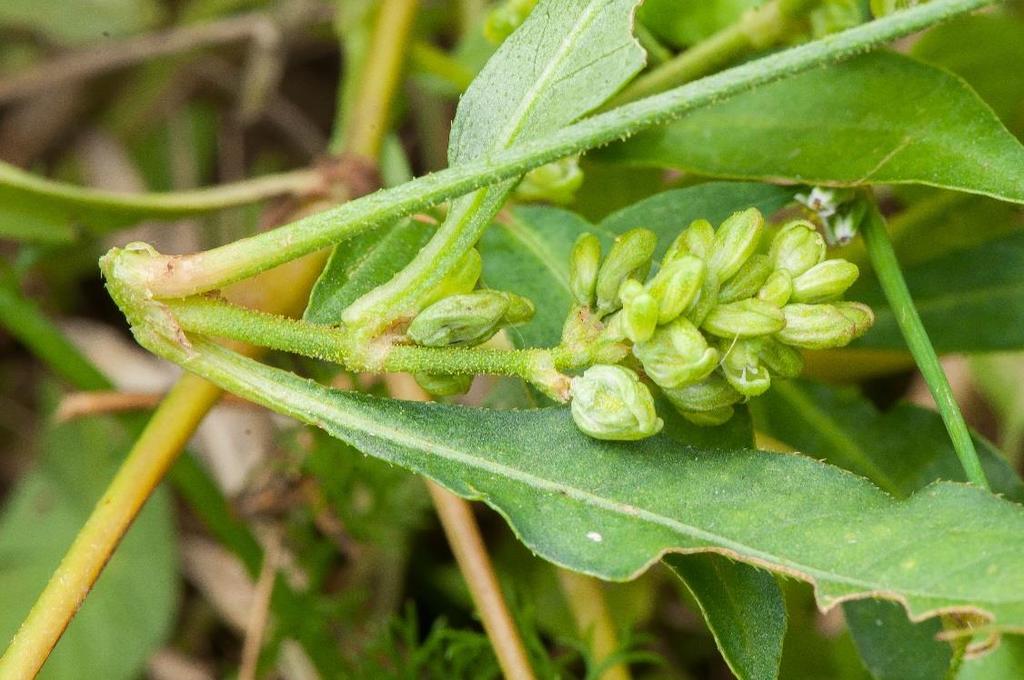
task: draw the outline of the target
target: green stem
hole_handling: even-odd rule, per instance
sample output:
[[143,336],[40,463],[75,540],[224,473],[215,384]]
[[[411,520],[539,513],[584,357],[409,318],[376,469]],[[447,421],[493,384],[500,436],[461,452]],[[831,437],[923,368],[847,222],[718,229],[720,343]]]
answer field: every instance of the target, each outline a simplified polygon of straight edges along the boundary
[[27,202],[34,198],[42,203],[67,204],[77,210],[83,207],[101,210],[110,214],[157,218],[173,218],[245,205],[282,195],[300,195],[313,193],[322,189],[325,180],[320,172],[313,168],[268,175],[219,186],[187,191],[158,193],[121,193],[85,188],[36,176],[0,161],[0,186],[12,189],[29,196],[20,199]]
[[188,299],[166,303],[181,329],[190,333],[233,340],[341,364],[354,371],[475,375],[484,374],[513,376],[529,381],[548,391],[556,387],[550,382],[561,378],[550,369],[565,370],[579,367],[579,359],[566,348],[511,350],[479,347],[473,348],[436,348],[405,345],[375,346],[367,350],[357,347],[352,333],[345,330],[252,310],[211,299]]
[[869,258],[911,353],[928,386],[952,441],[957,455],[969,481],[985,489],[989,487],[968,428],[959,409],[946,376],[914,304],[903,275],[883,217],[873,204],[862,230]]
[[744,14],[740,20],[696,44],[635,80],[603,108],[608,109],[652,95],[694,80],[717,70],[741,57],[774,44],[787,35],[793,18],[805,12],[820,0],[773,0]]
[[120,275],[157,297],[183,297],[213,290],[366,231],[438,203],[494,183],[513,178],[543,164],[633,135],[643,129],[673,121],[686,113],[750,89],[804,71],[821,64],[840,60],[947,19],[990,4],[995,0],[936,0],[804,45],[798,46],[592,117],[540,139],[522,143],[507,150],[444,170],[305,218],[281,228],[200,253],[178,257],[153,255],[123,268],[114,262],[126,252],[113,250],[103,259],[108,275]]

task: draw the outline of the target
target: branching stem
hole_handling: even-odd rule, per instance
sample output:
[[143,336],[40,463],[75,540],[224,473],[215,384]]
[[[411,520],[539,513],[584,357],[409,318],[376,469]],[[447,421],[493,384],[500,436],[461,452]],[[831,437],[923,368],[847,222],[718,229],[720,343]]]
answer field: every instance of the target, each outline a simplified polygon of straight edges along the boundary
[[[824,63],[838,61],[957,15],[991,4],[995,0],[939,0],[905,10],[817,41],[789,49],[581,121],[547,137],[522,143],[502,152],[444,170],[303,219],[281,228],[200,253],[182,257],[152,256],[148,263],[135,262],[133,282],[157,297],[172,298],[203,293],[243,279],[287,261],[396,220],[411,213],[489,185],[518,176],[540,165],[630,136],[643,129],[675,120],[688,112]],[[106,257],[108,270],[112,267],[110,261],[124,251],[113,251]]]

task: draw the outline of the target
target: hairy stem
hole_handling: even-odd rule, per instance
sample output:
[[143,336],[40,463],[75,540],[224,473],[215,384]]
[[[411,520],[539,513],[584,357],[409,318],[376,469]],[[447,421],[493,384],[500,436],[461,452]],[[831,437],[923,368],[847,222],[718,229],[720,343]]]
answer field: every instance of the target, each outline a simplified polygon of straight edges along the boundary
[[877,207],[873,203],[862,230],[869,258],[911,353],[926,382],[952,441],[957,455],[969,481],[985,489],[989,487],[970,433],[956,402],[949,383],[915,306],[904,278],[884,220]]
[[167,303],[181,329],[187,332],[233,340],[337,363],[355,371],[478,375],[483,374],[515,376],[534,383],[546,391],[557,390],[551,383],[550,369],[570,369],[579,367],[580,358],[565,348],[514,350],[487,348],[437,348],[406,345],[382,345],[368,350],[357,345],[359,339],[344,329],[320,325],[272,314],[247,309],[216,300],[191,298]]
[[703,40],[635,80],[603,108],[608,109],[658,93],[709,74],[746,55],[774,44],[787,35],[793,18],[806,11],[820,0],[773,0],[745,13],[740,20]]
[[[626,137],[651,126],[668,123],[693,110],[821,64],[840,60],[960,14],[991,4],[995,0],[936,0],[886,17],[809,44],[798,46],[584,120],[544,138],[526,142],[491,156],[468,162],[298,221],[290,225],[197,254],[181,257],[153,256],[130,266],[131,283],[158,297],[183,297],[213,290],[305,254],[398,219],[413,212],[491,184],[516,177],[537,166]],[[110,260],[123,256],[125,251],[113,251],[105,257],[107,269],[114,268]]]

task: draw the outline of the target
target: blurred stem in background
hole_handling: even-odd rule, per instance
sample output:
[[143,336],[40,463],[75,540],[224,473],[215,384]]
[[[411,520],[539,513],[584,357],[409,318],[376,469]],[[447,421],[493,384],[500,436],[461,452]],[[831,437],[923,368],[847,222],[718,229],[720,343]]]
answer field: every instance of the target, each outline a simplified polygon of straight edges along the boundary
[[[216,387],[192,374],[180,379],[157,409],[90,517],[35,604],[0,661],[0,676],[13,679],[31,678],[36,675],[91,588],[145,501],[173,464],[198,425],[223,393]],[[322,268],[327,253],[321,252],[294,261],[234,287],[225,294],[274,314],[301,315],[311,288]],[[387,128],[386,122],[369,121],[358,134],[354,128],[348,139],[375,157]],[[417,0],[387,0],[381,7],[381,16],[396,12],[406,15]],[[389,90],[378,83],[367,84],[376,88],[373,94],[379,104],[389,102],[394,93],[395,77]],[[391,34],[390,49],[400,53],[405,43],[404,36]],[[401,68],[401,60],[392,60],[393,68]],[[378,107],[377,111],[387,111],[387,105]]]

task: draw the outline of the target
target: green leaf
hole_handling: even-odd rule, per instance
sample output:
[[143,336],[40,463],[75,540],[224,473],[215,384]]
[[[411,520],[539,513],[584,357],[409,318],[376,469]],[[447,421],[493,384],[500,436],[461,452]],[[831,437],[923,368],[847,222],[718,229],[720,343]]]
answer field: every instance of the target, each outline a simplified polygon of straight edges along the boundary
[[[954,252],[909,268],[904,273],[915,303],[936,350],[940,352],[975,352],[1019,349],[1024,347],[1024,324],[1019,322],[1024,316],[1024,233],[1014,233],[959,252]],[[867,274],[847,292],[847,298],[867,303],[875,311],[876,319],[873,329],[851,346],[866,348],[890,349],[906,347],[894,316],[876,279]]]
[[916,183],[981,194],[1013,202],[1024,202],[1024,149],[983,102],[959,77],[893,52],[877,52],[787,78],[696,111],[663,128],[650,130],[609,150],[607,155],[621,160],[679,168],[705,175],[842,185],[889,183]]
[[733,673],[741,680],[773,679],[778,676],[786,627],[786,610],[783,595],[774,577],[767,572],[745,564],[734,562],[720,555],[707,554],[703,555],[667,555],[663,561],[680,577],[695,598],[724,657]]
[[[54,428],[43,437],[45,450],[39,467],[25,475],[9,497],[0,520],[0,588],[5,602],[0,609],[0,640],[10,639],[117,469],[127,441],[114,421],[90,418]],[[48,679],[102,678],[111,680],[139,678],[148,658],[170,635],[178,598],[170,499],[160,488],[147,503],[45,665],[40,678]]]
[[1020,39],[1024,30],[1024,23],[1019,16],[992,14],[978,14],[958,18],[930,29],[912,48],[911,53],[922,60],[945,68],[963,78],[993,109],[1010,129],[1020,134],[1024,131],[1024,80],[1018,77],[1007,77],[1007,65],[1024,63],[1024,42]]
[[568,263],[571,249],[578,235],[586,231],[597,232],[596,227],[574,213],[555,208],[536,206],[518,206],[501,217],[485,234],[480,244],[484,265],[483,280],[488,287],[511,291],[534,301],[537,310],[531,323],[509,329],[508,333],[517,347],[550,347],[558,344],[563,324],[572,304],[572,297],[569,287]]
[[1018,567],[1024,548],[1024,512],[1020,506],[971,486],[947,482],[936,483],[905,501],[897,501],[860,477],[808,458],[739,448],[721,449],[686,447],[664,435],[629,444],[597,441],[580,434],[565,407],[524,411],[491,411],[450,405],[403,402],[332,390],[240,356],[196,338],[188,368],[224,388],[320,428],[365,452],[423,474],[463,497],[485,501],[505,517],[522,541],[532,550],[556,564],[611,580],[632,579],[665,551],[714,552],[815,583],[819,605],[827,608],[847,599],[880,596],[902,600],[915,617],[933,616],[940,611],[974,611],[992,619],[996,630],[1024,626],[1024,574]]
[[932,619],[916,624],[910,623],[904,610],[897,603],[877,600],[864,600],[844,604],[843,613],[857,648],[866,666],[876,680],[934,680],[948,676],[953,654],[950,644],[935,639],[942,630],[942,623],[937,619]]
[[[852,388],[841,389],[797,380],[774,384],[771,390],[752,404],[760,429],[805,453],[869,477],[874,482],[898,498],[906,498],[938,479],[962,480],[964,475],[940,417],[934,412],[904,403],[883,414]],[[884,680],[928,680],[945,676],[953,657],[950,645],[934,638],[943,628],[937,619],[911,623],[903,609],[894,603],[874,599],[844,604],[844,614],[863,661],[875,677]],[[993,490],[1017,501],[1024,499],[1024,485],[1012,467],[987,441],[975,435],[976,447]]]
[[1003,637],[1001,642],[995,650],[979,658],[966,660],[957,676],[958,680],[1018,680],[1024,676],[1024,637],[1007,635]]
[[304,319],[315,323],[332,324],[340,323],[342,312],[356,299],[376,287],[385,283],[406,265],[427,242],[433,233],[433,229],[413,220],[404,220],[389,229],[365,234],[335,248],[328,262],[312,290]]
[[[477,76],[460,101],[451,130],[447,160],[452,168],[484,159],[491,154],[559,130],[600,105],[634,75],[643,65],[645,54],[632,35],[632,15],[639,0],[591,0],[569,3],[547,0],[538,5],[519,29],[506,40]],[[438,233],[410,265],[388,284],[357,300],[345,316],[352,325],[370,326],[385,323],[414,309],[423,291],[433,286],[483,234],[515,185],[514,178],[490,185],[454,200]]]
[[[882,489],[899,498],[907,498],[935,480],[961,481],[965,479],[939,415],[933,411],[908,404],[899,404],[883,414],[854,388],[840,388],[804,381],[777,381],[768,392],[750,403],[758,429],[806,454],[867,477]],[[1024,484],[1002,455],[985,438],[975,435],[974,440],[986,474],[994,491],[1018,502],[1024,501]]]
[[659,237],[659,246],[655,258],[661,257],[674,238],[695,219],[706,218],[716,225],[737,210],[754,207],[769,216],[791,201],[794,193],[792,189],[765,184],[749,182],[710,182],[690,187],[665,191],[616,212],[605,218],[600,226],[605,231],[616,235],[636,227],[643,227],[654,231]]

